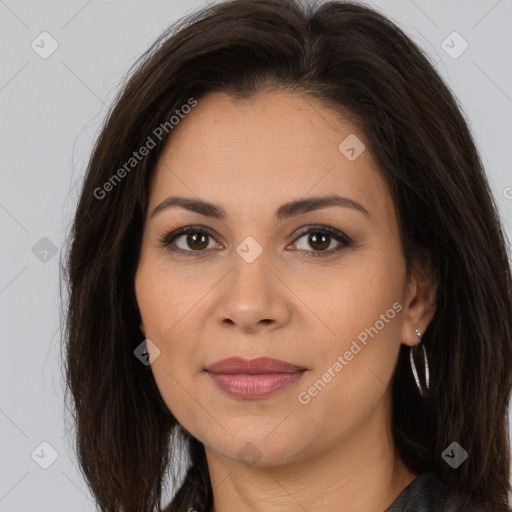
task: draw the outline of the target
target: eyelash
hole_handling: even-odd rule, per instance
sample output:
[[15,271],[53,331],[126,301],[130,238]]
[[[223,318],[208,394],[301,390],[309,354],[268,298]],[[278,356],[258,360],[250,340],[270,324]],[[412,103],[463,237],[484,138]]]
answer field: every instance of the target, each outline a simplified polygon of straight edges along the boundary
[[[325,234],[331,236],[342,245],[327,251],[315,251],[297,250],[301,253],[312,253],[309,257],[326,257],[339,252],[344,248],[352,245],[352,240],[341,232],[328,226],[316,225],[308,228],[300,229],[294,243],[303,236],[311,233],[318,234]],[[199,226],[188,226],[166,234],[161,238],[160,242],[161,246],[174,253],[178,253],[193,257],[202,256],[207,249],[195,250],[172,249],[169,245],[181,236],[192,233],[197,234],[206,234],[215,239],[214,235],[209,229]]]

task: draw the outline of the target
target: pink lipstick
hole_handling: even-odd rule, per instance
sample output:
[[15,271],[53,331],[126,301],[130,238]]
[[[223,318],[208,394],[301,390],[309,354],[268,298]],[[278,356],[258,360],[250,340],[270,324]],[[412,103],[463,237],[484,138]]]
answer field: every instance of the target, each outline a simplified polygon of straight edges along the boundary
[[207,366],[205,370],[218,388],[235,397],[247,399],[259,399],[275,393],[291,385],[300,379],[307,369],[279,360],[265,357],[249,360],[239,357],[231,357]]

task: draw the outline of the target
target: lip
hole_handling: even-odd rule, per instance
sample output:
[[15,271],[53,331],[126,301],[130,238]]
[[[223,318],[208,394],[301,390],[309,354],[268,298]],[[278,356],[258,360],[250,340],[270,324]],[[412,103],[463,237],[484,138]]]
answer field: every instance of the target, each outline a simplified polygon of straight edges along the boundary
[[220,360],[206,367],[205,370],[211,373],[222,374],[247,374],[252,375],[257,374],[288,373],[295,372],[307,369],[281,360],[265,357],[248,360],[237,356]]
[[259,399],[273,394],[290,386],[299,380],[308,369],[281,360],[270,358],[260,358],[249,360],[239,357],[231,357],[217,362],[206,367],[205,371],[219,389],[237,398],[250,399]]

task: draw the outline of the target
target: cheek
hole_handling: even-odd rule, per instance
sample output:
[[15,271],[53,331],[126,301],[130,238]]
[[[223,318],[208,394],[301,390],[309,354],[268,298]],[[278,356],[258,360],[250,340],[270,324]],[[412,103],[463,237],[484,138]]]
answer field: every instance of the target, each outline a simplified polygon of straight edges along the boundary
[[151,363],[151,370],[161,396],[168,408],[180,423],[186,420],[190,415],[195,416],[199,412],[193,409],[189,394],[193,389],[193,382],[191,378],[191,368],[195,368],[194,361],[195,347],[193,340],[198,338],[192,333],[186,333],[187,313],[190,309],[182,288],[174,279],[171,285],[161,272],[155,271],[155,267],[139,266],[135,282],[137,300],[144,328],[145,336],[153,342],[160,351],[158,357]]
[[[329,276],[317,275],[315,279],[295,283],[294,292],[308,304],[319,320],[318,324],[329,346],[337,345],[338,350],[342,348],[361,333],[361,341],[364,341],[365,332],[377,323],[380,338],[397,338],[400,326],[396,318],[399,312],[405,276],[403,268],[399,260],[395,261],[391,258],[386,259],[385,255],[369,251],[365,253],[353,254],[354,263],[333,271]],[[393,308],[394,303],[399,304]]]
[[173,279],[169,278],[169,272],[163,268],[151,263],[149,259],[139,266],[135,282],[137,300],[144,328],[145,336],[158,346],[160,355],[151,366],[155,377],[167,379],[165,372],[169,372],[173,376],[179,377],[180,382],[188,378],[186,372],[193,373],[197,368],[199,372],[200,356],[198,344],[200,339],[201,321],[205,322],[199,316],[201,312],[201,286],[187,286],[184,277],[175,272]]
[[395,367],[400,347],[400,312],[401,306],[398,301],[392,302],[384,296],[378,296],[371,302],[348,301],[343,303],[346,309],[341,317],[331,317],[329,321],[337,334],[336,338],[326,337],[315,351],[316,364],[314,370],[298,391],[297,400],[301,404],[304,421],[311,421],[311,418],[323,418],[322,428],[327,429],[335,437],[341,433],[347,434],[365,423],[381,401],[385,398]]
[[173,325],[187,314],[187,288],[178,279],[173,278],[171,282],[167,274],[156,266],[148,262],[140,264],[135,279],[135,286],[137,302],[147,337],[163,341],[172,331]]
[[405,268],[401,259],[392,253],[373,249],[353,255],[358,262],[337,273],[336,277],[325,282],[322,292],[308,293],[321,321],[323,336],[319,336],[314,355],[317,365],[307,384],[316,388],[312,392],[325,397],[317,399],[317,405],[339,403],[341,393],[346,407],[356,407],[359,401],[377,399],[384,393],[393,373],[400,347],[402,293],[405,277]]

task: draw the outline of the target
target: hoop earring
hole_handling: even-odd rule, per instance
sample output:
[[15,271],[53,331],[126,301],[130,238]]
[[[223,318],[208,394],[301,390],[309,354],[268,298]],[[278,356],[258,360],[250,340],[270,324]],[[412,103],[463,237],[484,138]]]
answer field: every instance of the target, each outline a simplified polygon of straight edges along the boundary
[[424,344],[421,344],[421,339],[423,334],[420,330],[416,328],[415,330],[417,335],[419,339],[418,346],[420,343],[423,350],[425,366],[425,375],[426,385],[425,390],[422,386],[420,382],[413,355],[413,346],[410,347],[410,361],[411,367],[420,395],[424,397],[428,395],[428,391],[430,388],[429,381],[430,383],[429,372],[428,359],[426,351]]

